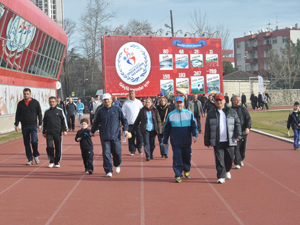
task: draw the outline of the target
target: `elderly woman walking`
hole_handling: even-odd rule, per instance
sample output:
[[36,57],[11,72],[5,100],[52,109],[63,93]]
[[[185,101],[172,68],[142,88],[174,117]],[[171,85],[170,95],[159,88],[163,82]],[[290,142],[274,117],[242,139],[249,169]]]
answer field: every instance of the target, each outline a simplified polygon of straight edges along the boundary
[[148,98],[145,105],[140,111],[135,121],[134,126],[135,127],[139,125],[141,123],[140,127],[144,142],[144,149],[146,156],[146,161],[149,161],[150,159],[154,159],[153,154],[153,152],[155,148],[155,136],[158,134],[162,134],[162,129],[160,116],[157,109],[153,106],[152,101],[150,98]]

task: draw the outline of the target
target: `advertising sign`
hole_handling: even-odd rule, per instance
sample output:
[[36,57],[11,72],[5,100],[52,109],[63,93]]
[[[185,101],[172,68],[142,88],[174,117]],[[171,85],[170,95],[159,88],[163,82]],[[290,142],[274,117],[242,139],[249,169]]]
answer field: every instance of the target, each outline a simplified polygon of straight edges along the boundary
[[103,91],[122,98],[128,95],[129,90],[134,89],[137,96],[156,96],[162,92],[166,95],[191,94],[214,93],[222,93],[223,91],[221,38],[198,38],[164,37],[140,36],[122,36],[106,35],[102,37],[103,77]]

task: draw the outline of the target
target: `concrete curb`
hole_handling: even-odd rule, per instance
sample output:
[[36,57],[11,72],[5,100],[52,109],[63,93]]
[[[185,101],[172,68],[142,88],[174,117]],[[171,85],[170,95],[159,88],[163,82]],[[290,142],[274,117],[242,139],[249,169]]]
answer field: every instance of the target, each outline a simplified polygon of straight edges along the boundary
[[251,129],[251,131],[261,134],[271,137],[281,140],[291,143],[295,143],[294,142],[293,140],[289,140],[289,139],[274,135],[258,130],[254,129]]

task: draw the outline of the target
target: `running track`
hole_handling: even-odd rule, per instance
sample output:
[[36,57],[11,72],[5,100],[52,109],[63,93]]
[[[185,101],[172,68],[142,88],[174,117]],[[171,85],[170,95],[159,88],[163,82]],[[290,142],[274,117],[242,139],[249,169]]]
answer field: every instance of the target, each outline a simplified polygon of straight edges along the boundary
[[40,165],[25,166],[26,161],[22,138],[0,145],[0,224],[28,224],[32,225],[49,224],[142,224],[176,225],[189,224],[273,224],[299,224],[300,218],[300,181],[299,177],[300,165],[300,151],[294,151],[291,144],[251,132],[249,139],[248,149],[244,167],[239,170],[232,170],[232,179],[223,184],[217,184],[215,171],[213,150],[203,146],[203,133],[193,147],[191,179],[178,184],[174,182],[171,157],[167,160],[159,158],[159,148],[155,149],[155,159],[149,162],[144,161],[144,155],[128,156],[127,143],[123,144],[123,161],[120,174],[114,174],[112,178],[106,178],[102,166],[101,148],[98,134],[94,139],[95,149],[95,171],[93,175],[84,174],[79,145],[74,142],[74,132],[70,132],[64,139],[63,146],[63,156],[60,168],[47,168],[48,163],[45,151],[45,139],[39,134]]

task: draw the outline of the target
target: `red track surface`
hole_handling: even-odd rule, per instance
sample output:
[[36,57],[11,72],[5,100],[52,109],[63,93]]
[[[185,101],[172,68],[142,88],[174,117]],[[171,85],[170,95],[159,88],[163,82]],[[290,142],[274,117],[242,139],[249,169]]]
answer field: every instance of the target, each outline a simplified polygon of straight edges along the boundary
[[143,155],[128,156],[127,143],[122,144],[123,152],[123,161],[120,174],[114,174],[112,178],[106,178],[102,166],[102,160],[99,136],[94,138],[95,150],[95,172],[91,175],[85,174],[78,144],[73,141],[75,133],[71,132],[64,138],[61,168],[47,168],[48,163],[45,148],[45,140],[40,134],[39,150],[41,154],[40,158],[41,164],[30,166],[25,166],[26,160],[22,138],[0,145],[0,224],[73,224],[166,224],[171,225],[198,224],[299,224],[300,218],[300,181],[299,177],[300,165],[300,152],[292,150],[292,144],[254,133],[250,134],[247,154],[244,167],[239,170],[232,170],[232,179],[223,184],[217,184],[213,150],[203,146],[203,134],[198,138],[198,142],[192,146],[193,150],[191,175],[191,179],[178,184],[174,182],[171,157],[167,160],[159,158],[159,147],[157,146],[154,153],[155,159],[147,163]]

